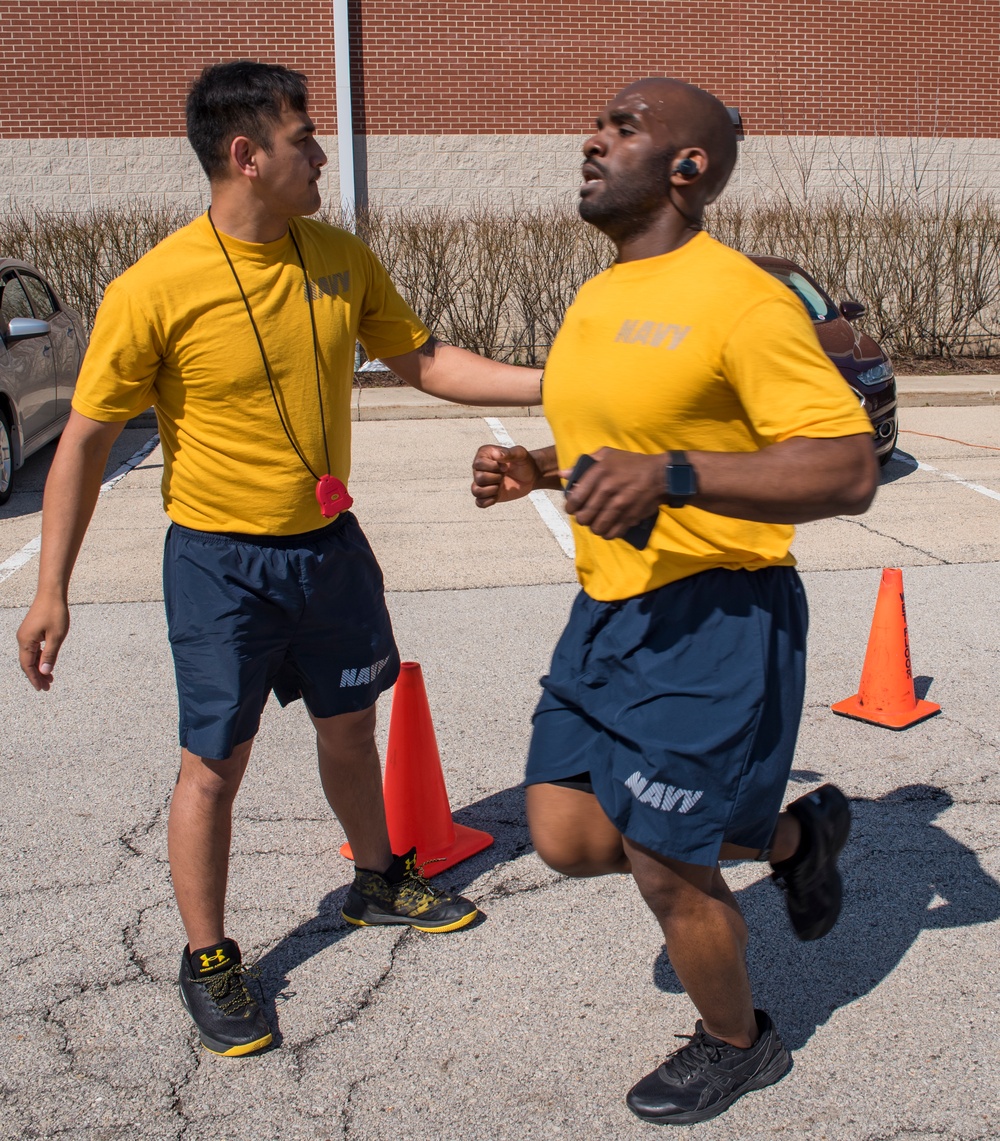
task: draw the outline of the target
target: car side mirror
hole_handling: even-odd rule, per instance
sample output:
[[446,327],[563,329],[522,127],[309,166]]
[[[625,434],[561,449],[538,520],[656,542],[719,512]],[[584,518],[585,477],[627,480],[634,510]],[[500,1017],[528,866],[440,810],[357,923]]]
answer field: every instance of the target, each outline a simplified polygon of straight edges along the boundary
[[859,302],[850,300],[842,300],[839,305],[839,312],[847,321],[853,321],[863,316],[867,310],[865,305]]
[[5,336],[7,342],[32,338],[50,334],[50,327],[49,322],[32,318],[15,317],[10,319]]

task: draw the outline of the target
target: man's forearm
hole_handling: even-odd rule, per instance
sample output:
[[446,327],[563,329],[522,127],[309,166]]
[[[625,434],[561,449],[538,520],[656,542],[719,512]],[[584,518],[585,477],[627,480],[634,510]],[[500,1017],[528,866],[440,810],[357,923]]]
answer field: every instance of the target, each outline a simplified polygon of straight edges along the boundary
[[109,424],[94,428],[95,422],[79,416],[74,412],[60,442],[46,481],[43,500],[42,541],[39,571],[38,595],[66,598],[70,577],[99,496],[104,469],[112,446],[124,424]]
[[436,397],[467,405],[531,406],[541,404],[541,369],[515,366],[487,359],[457,346],[446,345],[436,342],[400,357],[384,358],[385,363],[409,384],[418,389]]
[[693,505],[717,514],[758,522],[796,524],[837,515],[863,513],[871,503],[877,482],[877,467],[869,436],[858,436],[819,441],[798,437],[753,453],[690,453],[688,457],[697,475],[698,493],[691,501]]
[[[869,435],[861,435],[830,439],[793,438],[752,453],[687,452],[687,459],[696,474],[697,492],[685,501],[688,505],[721,515],[761,523],[796,524],[843,514],[864,513],[873,498],[877,484],[877,465]],[[598,461],[579,480],[567,497],[567,508],[579,523],[605,538],[617,538],[668,501],[667,454],[647,455],[602,447],[593,453]]]

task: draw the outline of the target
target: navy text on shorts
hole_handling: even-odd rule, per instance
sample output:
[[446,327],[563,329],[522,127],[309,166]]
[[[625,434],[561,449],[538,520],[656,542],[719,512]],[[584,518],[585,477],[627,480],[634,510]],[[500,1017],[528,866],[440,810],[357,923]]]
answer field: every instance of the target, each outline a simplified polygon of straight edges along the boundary
[[397,680],[399,659],[386,606],[380,568],[355,517],[347,512],[323,529],[295,536],[275,537],[200,532],[172,524],[165,540],[163,575],[168,631],[177,676],[180,744],[202,758],[222,759],[256,734],[264,706],[272,689],[282,706],[302,696],[312,715],[322,718],[366,709]]
[[603,811],[625,837],[668,858],[699,865],[714,866],[724,841],[752,848],[766,848],[781,807],[794,752],[804,695],[807,612],[803,586],[794,568],[776,567],[756,571],[712,569],[621,602],[597,602],[582,592],[576,597],[567,627],[558,642],[535,714],[525,784],[577,778],[587,772]]

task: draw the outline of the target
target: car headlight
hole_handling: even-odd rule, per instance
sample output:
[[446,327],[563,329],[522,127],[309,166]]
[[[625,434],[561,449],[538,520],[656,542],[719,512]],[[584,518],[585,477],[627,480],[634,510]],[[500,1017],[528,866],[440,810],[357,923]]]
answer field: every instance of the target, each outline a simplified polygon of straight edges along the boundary
[[884,360],[877,365],[858,374],[857,379],[858,383],[867,386],[873,386],[882,383],[893,378],[894,374],[892,365],[890,361]]

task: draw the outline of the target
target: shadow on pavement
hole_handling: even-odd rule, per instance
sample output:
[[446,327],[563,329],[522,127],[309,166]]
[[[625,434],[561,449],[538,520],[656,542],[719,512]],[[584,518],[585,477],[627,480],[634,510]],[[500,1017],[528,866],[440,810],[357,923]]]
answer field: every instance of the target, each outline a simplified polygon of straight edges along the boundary
[[914,474],[918,469],[918,461],[911,455],[896,447],[893,452],[893,457],[880,469],[880,485],[885,485]]
[[[14,490],[8,503],[0,507],[0,520],[16,518],[37,513],[41,508],[41,497],[58,444],[58,438],[46,445],[27,459],[24,464],[15,474]],[[108,479],[138,448],[137,439],[143,443],[155,434],[156,426],[154,418],[151,431],[131,420],[113,447],[102,478]],[[142,465],[146,470],[154,467],[162,468],[162,464],[153,465],[147,462]],[[137,435],[132,429],[143,428],[143,433]]]
[[[781,894],[767,878],[736,894],[751,932],[748,962],[757,1005],[771,1013],[788,1048],[800,1049],[834,1011],[869,993],[888,977],[923,931],[985,923],[1000,918],[1000,885],[983,870],[975,853],[933,824],[934,819],[954,803],[945,790],[923,784],[901,787],[876,800],[853,799],[853,834],[841,860],[845,883],[845,905],[839,923],[827,937],[814,943],[798,943],[789,926]],[[663,951],[654,964],[654,983],[662,990],[676,994],[682,990]]]
[[56,441],[52,441],[26,460],[24,464],[14,475],[14,488],[10,500],[0,508],[0,520],[16,518],[36,513],[41,509],[41,495],[56,448]]
[[[472,882],[496,866],[509,862],[532,850],[525,817],[524,789],[515,785],[453,812],[457,822],[489,832],[494,838],[493,846],[433,878],[432,883],[452,893],[464,893]],[[319,904],[316,916],[299,925],[256,962],[264,999],[262,1006],[273,1029],[279,1020],[275,1007],[289,983],[289,974],[306,961],[359,930],[342,919],[340,912],[350,885],[350,880],[323,897]],[[465,931],[480,926],[485,918],[480,918]],[[275,1031],[275,1046],[281,1043],[280,1031]]]

